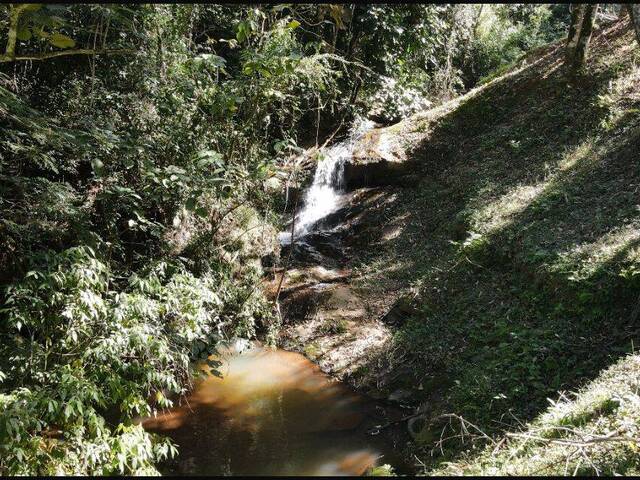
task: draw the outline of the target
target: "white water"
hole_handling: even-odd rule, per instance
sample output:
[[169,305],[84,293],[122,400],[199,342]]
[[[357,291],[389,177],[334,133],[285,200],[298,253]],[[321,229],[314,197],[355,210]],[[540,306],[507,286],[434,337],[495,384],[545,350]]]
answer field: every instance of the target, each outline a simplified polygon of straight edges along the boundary
[[305,193],[303,208],[296,214],[294,231],[280,232],[279,239],[282,245],[290,244],[293,238],[299,238],[308,234],[317,222],[336,210],[340,205],[344,192],[344,164],[352,155],[356,143],[365,133],[373,128],[374,123],[367,120],[359,123],[353,128],[348,138],[344,141],[336,144],[321,152],[321,158],[316,169],[312,183]]

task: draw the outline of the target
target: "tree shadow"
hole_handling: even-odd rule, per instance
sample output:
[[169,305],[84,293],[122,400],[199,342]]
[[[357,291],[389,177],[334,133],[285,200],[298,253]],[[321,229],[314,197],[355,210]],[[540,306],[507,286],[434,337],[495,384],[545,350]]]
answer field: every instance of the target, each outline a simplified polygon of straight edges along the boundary
[[[563,77],[560,48],[547,47],[536,64],[490,84],[432,123],[424,141],[411,153],[421,158],[423,180],[417,189],[387,189],[387,198],[397,197],[361,221],[373,225],[375,218],[403,218],[397,237],[385,239],[382,228],[369,228],[362,232],[371,248],[352,264],[366,273],[370,295],[386,293],[390,271],[403,282],[406,293],[412,286],[413,309],[409,309],[390,346],[370,362],[394,363],[393,349],[401,349],[406,373],[387,388],[413,388],[415,400],[427,404],[434,415],[448,411],[460,414],[489,433],[529,420],[544,410],[559,389],[577,389],[626,352],[639,331],[633,312],[638,301],[638,276],[624,274],[640,257],[640,212],[637,207],[640,172],[636,161],[640,138],[639,104],[616,95],[614,83],[631,71],[630,51],[623,49],[630,35],[627,27],[619,23],[595,34],[588,74],[571,86]],[[358,244],[360,237],[346,240]]]

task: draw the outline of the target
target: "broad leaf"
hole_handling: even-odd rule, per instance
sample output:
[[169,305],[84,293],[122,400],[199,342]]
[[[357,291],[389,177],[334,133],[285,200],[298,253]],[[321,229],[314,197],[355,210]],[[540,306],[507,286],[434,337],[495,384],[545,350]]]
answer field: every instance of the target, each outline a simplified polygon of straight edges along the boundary
[[74,47],[76,43],[74,40],[67,36],[59,33],[55,33],[49,37],[49,41],[52,45],[62,49]]

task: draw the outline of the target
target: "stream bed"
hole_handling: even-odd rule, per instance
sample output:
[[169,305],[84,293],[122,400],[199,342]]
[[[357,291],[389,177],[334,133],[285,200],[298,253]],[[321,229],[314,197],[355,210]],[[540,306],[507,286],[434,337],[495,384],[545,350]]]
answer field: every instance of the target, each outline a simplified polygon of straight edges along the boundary
[[384,425],[400,418],[403,413],[388,406],[383,406],[357,394],[344,385],[321,372],[317,366],[300,354],[254,345],[242,352],[230,349],[216,359],[223,362],[218,369],[223,377],[208,375],[198,382],[192,394],[180,405],[161,415],[147,419],[142,423],[147,430],[167,435],[179,446],[179,456],[160,465],[161,473],[172,475],[363,475],[373,467],[386,464],[393,466],[395,473],[409,473],[409,469],[399,454],[403,445],[396,445],[392,427],[381,429],[376,435],[376,426]]
[[[363,475],[376,466],[390,465],[397,474],[414,473],[402,455],[407,439],[406,425],[401,420],[407,412],[355,393],[352,389],[321,371],[319,366],[298,353],[265,348],[256,342],[244,349],[233,347],[221,352],[215,359],[223,364],[218,369],[221,376],[209,374],[199,381],[191,394],[176,407],[158,416],[142,421],[147,430],[168,435],[179,447],[179,456],[160,466],[161,473],[172,475]],[[352,156],[355,142],[374,126],[372,122],[365,122],[354,127],[347,139],[326,149],[323,153],[304,197],[304,204],[289,228],[279,235],[284,254],[296,265],[328,272],[344,263],[344,254],[338,231],[326,225],[347,197],[344,187],[344,164]],[[291,248],[292,256],[286,253]]]

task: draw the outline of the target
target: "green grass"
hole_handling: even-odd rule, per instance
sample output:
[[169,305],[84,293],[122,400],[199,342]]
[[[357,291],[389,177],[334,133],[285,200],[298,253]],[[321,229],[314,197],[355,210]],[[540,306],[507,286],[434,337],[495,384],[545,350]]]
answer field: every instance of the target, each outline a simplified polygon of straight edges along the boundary
[[554,475],[583,474],[612,475],[616,474],[637,475],[640,467],[640,402],[638,391],[640,376],[640,355],[631,355],[620,360],[572,398],[563,397],[552,404],[546,412],[517,432],[511,434],[500,444],[494,443],[476,455],[470,455],[454,463],[443,465],[433,473],[443,475]]
[[[562,47],[553,45],[539,51],[525,66],[508,72],[462,98],[405,122],[401,130],[413,143],[408,155],[421,160],[423,179],[418,187],[388,191],[396,199],[374,214],[402,224],[402,234],[386,242],[370,230],[372,247],[362,254],[358,268],[363,278],[361,286],[372,296],[382,296],[401,279],[405,290],[415,292],[417,312],[400,327],[388,349],[410,370],[415,389],[432,419],[445,412],[460,415],[494,439],[544,415],[550,398],[557,398],[557,391],[574,391],[593,382],[608,367],[629,352],[639,339],[633,315],[640,291],[640,166],[637,159],[640,142],[640,52],[629,29],[618,26],[594,36],[588,69],[575,85],[568,84],[562,72]],[[426,422],[421,449],[428,470],[441,471],[445,462],[464,462],[446,471],[496,473],[500,466],[485,467],[482,446],[486,439],[472,444],[454,437],[432,452],[444,426],[435,420]],[[596,409],[594,399],[587,410],[565,420],[576,428],[586,428],[599,418],[619,419],[619,410],[606,395]],[[612,460],[604,453],[593,466],[584,459],[577,472],[632,471],[636,460]]]

